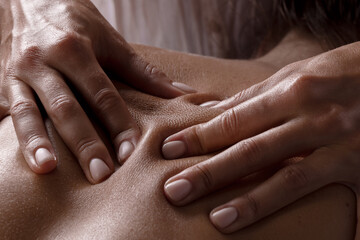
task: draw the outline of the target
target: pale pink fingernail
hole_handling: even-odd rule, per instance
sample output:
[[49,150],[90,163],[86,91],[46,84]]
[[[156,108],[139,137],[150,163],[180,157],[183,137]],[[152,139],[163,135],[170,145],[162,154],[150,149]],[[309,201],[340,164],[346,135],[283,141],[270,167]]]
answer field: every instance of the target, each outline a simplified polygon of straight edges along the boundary
[[227,207],[220,210],[213,212],[210,216],[211,221],[218,227],[221,228],[225,228],[229,226],[237,219],[238,215],[236,208],[232,207]]
[[166,194],[172,201],[176,202],[181,200],[185,198],[190,192],[192,188],[192,184],[188,180],[184,179],[180,179],[165,185],[164,189]]
[[186,146],[184,142],[182,141],[172,141],[163,145],[162,150],[165,159],[174,159],[180,157],[185,154],[186,150]]
[[110,170],[106,163],[102,160],[98,158],[95,158],[90,161],[89,167],[92,178],[96,181],[94,182],[98,182],[102,180],[109,175],[110,175]]
[[219,101],[207,101],[209,102],[205,102],[199,105],[199,106],[204,107],[211,107],[216,105],[221,102]]
[[198,92],[195,89],[183,83],[177,82],[172,82],[172,85],[177,88],[187,93],[193,93]]
[[49,162],[54,161],[55,161],[55,157],[50,152],[50,151],[45,148],[39,148],[35,153],[35,159],[38,165],[41,166]]
[[123,161],[127,159],[131,154],[134,150],[134,145],[129,141],[126,141],[122,142],[119,148],[119,152],[118,152],[120,160]]

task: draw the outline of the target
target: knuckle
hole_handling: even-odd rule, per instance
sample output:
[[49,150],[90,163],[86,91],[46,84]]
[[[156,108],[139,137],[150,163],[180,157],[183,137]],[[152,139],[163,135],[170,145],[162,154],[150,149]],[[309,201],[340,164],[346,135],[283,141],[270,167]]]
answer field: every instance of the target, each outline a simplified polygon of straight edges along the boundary
[[208,191],[214,187],[214,180],[213,176],[211,172],[205,165],[201,164],[198,164],[194,166],[195,175],[200,177],[202,183],[205,190]]
[[326,116],[327,121],[325,122],[326,128],[334,130],[332,126],[339,126],[339,128],[344,132],[342,133],[350,132],[354,132],[355,129],[356,131],[356,124],[353,117],[349,117],[350,114],[346,111],[345,107],[339,104],[330,104],[329,108],[328,113]]
[[244,98],[245,92],[245,90],[243,90],[239,92],[233,96],[233,101],[237,102],[241,102]]
[[[310,130],[314,133],[312,134],[317,134],[317,136],[323,136],[325,133],[327,136],[331,128],[329,128],[328,123],[330,121],[326,120],[325,120],[324,116],[320,115],[312,115],[314,116],[309,116],[305,118],[308,129],[312,129]],[[322,135],[319,135],[320,134]]]
[[291,85],[290,90],[291,94],[292,94],[304,102],[319,100],[319,101],[323,99],[324,85],[324,83],[322,79],[313,75],[305,73],[299,73],[298,75],[294,77],[294,80]]
[[241,157],[242,159],[243,150],[240,145],[235,145],[230,152],[226,160],[227,161],[229,166],[231,165],[235,169],[239,169],[239,167],[242,169],[250,166],[249,162],[251,161],[246,161],[245,165],[244,162],[240,161],[239,161]]
[[314,85],[314,78],[306,74],[301,73],[295,78],[295,82],[296,86],[298,86],[299,89],[306,89],[306,90],[310,87]]
[[25,148],[34,148],[37,144],[43,138],[39,134],[34,131],[27,131],[29,132],[25,132],[21,138],[21,142],[24,147],[25,145]]
[[242,141],[239,147],[235,148],[236,150],[237,157],[238,159],[241,154],[242,158],[246,159],[245,163],[248,169],[252,169],[257,166],[260,160],[259,158],[259,154],[260,154],[262,150],[259,143],[253,139],[249,139]]
[[31,46],[27,47],[22,51],[17,56],[13,58],[13,67],[16,71],[16,72],[27,69],[32,69],[39,66],[41,63],[42,55],[42,51],[40,47],[38,46]]
[[29,58],[37,58],[40,54],[41,56],[41,52],[42,52],[39,46],[30,46],[26,48],[25,48],[22,54],[24,56],[22,57]]
[[77,105],[77,103],[75,99],[69,96],[65,95],[60,95],[56,97],[50,102],[50,109],[49,114],[51,118],[56,120],[60,123],[63,119],[67,119],[73,116],[73,115],[76,111]]
[[120,101],[118,92],[108,88],[104,88],[97,92],[94,97],[95,105],[98,109],[105,111],[114,109],[115,105],[116,107]]
[[89,137],[86,137],[78,139],[75,145],[75,151],[80,155],[85,152],[87,151],[97,144],[97,139]]
[[239,120],[236,111],[232,108],[220,115],[220,128],[223,136],[227,136],[230,138],[232,138],[236,133],[236,131],[239,125]]
[[259,203],[250,193],[246,193],[243,198],[245,202],[245,206],[248,210],[250,214],[250,218],[254,219],[258,219],[260,215],[260,208]]
[[194,138],[195,144],[200,147],[199,148],[200,153],[204,153],[208,152],[208,150],[204,141],[203,131],[203,127],[202,124],[199,124],[192,128],[193,132],[192,136],[194,136],[195,140]]
[[243,102],[247,99],[249,95],[249,91],[247,90],[243,90],[239,92],[232,97],[231,101],[232,105],[239,104]]
[[[4,79],[9,80],[14,80],[12,79],[16,78],[16,67],[13,63],[13,62],[9,64],[7,64],[9,65],[5,67],[4,72]],[[9,85],[11,84],[7,84],[7,87],[11,86]]]
[[22,100],[14,103],[12,105],[10,109],[10,114],[15,117],[18,118],[22,118],[28,115],[32,114],[37,111],[37,106],[35,102],[31,100]]
[[285,168],[284,168],[281,174],[282,180],[285,187],[285,190],[290,191],[295,191],[308,185],[309,181],[307,176],[304,171],[299,167],[295,165],[291,165]]
[[57,51],[64,52],[69,54],[80,53],[84,52],[87,48],[91,46],[91,40],[88,38],[74,32],[70,33],[66,33],[60,38],[57,41],[54,45],[55,50]]
[[[347,112],[345,108],[341,105],[332,103],[328,105],[325,109],[318,111],[313,117],[312,115],[311,121],[312,125],[310,125],[314,130],[314,132],[318,132],[318,134],[326,135],[339,134],[340,131],[343,136],[346,136],[347,134],[355,132],[356,128],[356,124],[353,118],[349,117]],[[335,128],[332,126],[338,126]]]
[[299,75],[297,76],[296,76],[290,85],[289,89],[291,94],[296,96],[297,97],[301,97],[304,95],[304,91],[307,91],[307,78],[303,75]]

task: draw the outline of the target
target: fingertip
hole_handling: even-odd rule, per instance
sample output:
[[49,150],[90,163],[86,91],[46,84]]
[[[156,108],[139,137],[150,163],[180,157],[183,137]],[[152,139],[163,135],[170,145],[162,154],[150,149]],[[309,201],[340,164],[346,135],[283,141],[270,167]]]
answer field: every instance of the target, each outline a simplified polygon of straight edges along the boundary
[[170,141],[166,143],[164,143],[162,147],[162,151],[164,158],[169,160],[171,159],[175,159],[181,157],[185,154],[187,149],[186,145],[184,141],[176,140],[178,141]]
[[54,156],[48,149],[41,147],[42,148],[38,148],[35,153],[35,159],[36,163],[40,166],[46,165],[48,162],[52,162],[55,161],[55,157]]
[[118,153],[119,162],[122,164],[123,163],[128,159],[135,149],[135,148],[134,144],[130,141],[128,140],[124,140],[120,145]]
[[48,161],[42,164],[40,167],[42,170],[43,171],[39,174],[46,174],[51,172],[56,169],[57,165],[57,161],[55,160],[50,160],[52,161]]
[[191,93],[196,93],[197,91],[195,89],[188,85],[180,82],[172,82],[171,85],[178,89],[182,91],[186,94]]
[[28,164],[32,170],[34,172],[38,174],[45,174],[49,173],[55,169],[57,165],[57,160],[54,154],[50,152],[47,148],[41,147],[36,150],[34,155],[33,158],[35,160],[27,160]]
[[177,205],[188,196],[191,192],[193,188],[192,183],[188,180],[184,178],[183,178],[171,181],[171,179],[168,180],[164,185],[164,192],[169,201],[174,204]]
[[89,164],[89,168],[91,179],[88,180],[93,184],[97,184],[104,181],[105,180],[110,177],[113,172],[111,166],[110,168],[106,162],[99,158],[95,158],[91,159]]
[[227,206],[225,207],[220,207],[213,210],[209,215],[211,221],[214,226],[220,231],[224,233],[230,233],[235,231],[232,228],[230,231],[229,227],[230,227],[235,223],[239,216],[238,212],[236,208],[232,206]]
[[157,77],[161,80],[159,81],[151,81],[153,82],[153,86],[147,86],[147,87],[146,91],[159,97],[162,97],[168,99],[179,97],[187,94],[196,93],[197,91],[191,87],[185,84],[177,82],[173,82],[166,77],[165,79],[161,77]]
[[119,133],[114,139],[114,144],[116,148],[117,146],[117,155],[118,161],[121,165],[122,164],[130,157],[135,150],[140,138],[141,134],[140,130],[135,123],[134,125],[133,123],[132,127]]
[[146,61],[139,55],[135,54],[133,57],[132,63],[130,64],[131,68],[128,72],[128,76],[129,80],[132,80],[130,84],[148,93],[161,97],[169,99],[181,96],[186,94],[198,92],[193,88],[183,83],[178,82],[174,82],[162,71],[154,65]]

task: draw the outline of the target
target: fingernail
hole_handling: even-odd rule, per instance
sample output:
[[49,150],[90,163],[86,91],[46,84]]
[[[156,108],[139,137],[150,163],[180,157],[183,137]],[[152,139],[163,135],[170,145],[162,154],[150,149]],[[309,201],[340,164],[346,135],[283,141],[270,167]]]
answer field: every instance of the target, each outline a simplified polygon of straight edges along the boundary
[[131,142],[127,141],[123,141],[125,142],[122,142],[119,148],[119,152],[118,152],[120,160],[122,161],[128,158],[134,150],[134,146]]
[[199,106],[204,107],[211,107],[216,105],[221,102],[219,101],[207,101],[209,102],[205,102],[199,105]]
[[172,85],[177,88],[187,93],[193,93],[197,92],[196,90],[189,86],[183,83],[177,82],[172,82]]
[[185,154],[186,150],[186,146],[184,142],[180,141],[172,141],[163,145],[162,150],[163,154],[166,159],[174,159],[179,157]]
[[45,148],[39,148],[35,153],[35,159],[38,165],[41,166],[51,161],[55,161],[55,157],[50,152],[50,151]]
[[164,187],[165,192],[170,199],[175,202],[179,201],[185,198],[190,192],[192,188],[192,184],[188,180],[184,179],[180,179],[165,185],[165,189]]
[[211,214],[210,218],[213,223],[220,228],[225,228],[229,226],[237,219],[238,215],[238,214],[237,210],[233,207],[228,207],[220,210],[216,211]]
[[89,166],[91,175],[95,182],[98,182],[102,180],[110,174],[110,170],[106,163],[102,160],[98,158],[95,158],[90,161],[90,165]]

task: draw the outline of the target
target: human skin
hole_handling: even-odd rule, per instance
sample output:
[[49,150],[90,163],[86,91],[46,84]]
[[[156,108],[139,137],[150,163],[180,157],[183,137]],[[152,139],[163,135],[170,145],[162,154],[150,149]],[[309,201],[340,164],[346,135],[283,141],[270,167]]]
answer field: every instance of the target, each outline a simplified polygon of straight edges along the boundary
[[[267,179],[276,169],[270,169],[238,182],[233,185],[199,200],[185,207],[174,207],[168,202],[163,193],[163,185],[169,177],[196,163],[207,159],[212,155],[207,155],[168,161],[163,158],[160,147],[166,137],[191,125],[210,120],[224,111],[217,109],[209,109],[198,105],[211,100],[220,100],[267,78],[281,67],[271,65],[273,60],[268,62],[225,60],[178,53],[145,47],[137,46],[135,50],[147,60],[152,62],[174,80],[183,82],[197,88],[201,93],[192,94],[169,100],[159,98],[135,91],[115,82],[142,134],[138,147],[120,168],[117,164],[115,173],[108,179],[100,184],[90,185],[85,178],[75,158],[53,128],[48,122],[47,128],[59,161],[57,169],[49,175],[36,175],[29,170],[21,154],[10,117],[6,117],[0,124],[0,140],[2,144],[0,154],[0,235],[5,238],[50,239],[191,239],[353,239],[355,223],[355,200],[353,192],[343,185],[330,185],[305,197],[256,224],[230,235],[225,235],[216,230],[208,220],[208,214],[214,207],[247,191]],[[313,50],[306,40],[303,45],[297,44],[298,57],[294,51],[294,46],[279,46],[282,53],[291,59],[282,58],[282,64],[296,60],[303,54],[311,55],[320,52],[315,46]],[[286,51],[293,51],[292,56]]]
[[[101,121],[112,141],[119,160],[124,160],[130,155],[137,143],[140,136],[139,129],[129,113],[125,103],[108,77],[104,70],[110,71],[134,87],[160,97],[171,98],[185,94],[190,88],[174,83],[152,65],[141,58],[110,24],[102,16],[89,0],[78,0],[74,1],[60,0],[53,1],[41,0],[4,0],[0,2],[1,38],[0,49],[1,61],[0,94],[7,99],[21,149],[30,168],[37,173],[46,173],[54,169],[57,163],[52,145],[47,136],[38,106],[43,106],[61,136],[77,158],[88,180],[93,184],[101,182],[113,172],[114,168],[111,158],[104,144],[89,121],[88,114],[79,103],[80,95]],[[35,98],[40,99],[39,105]]]
[[[167,138],[163,147],[164,156],[169,159],[207,153],[222,150],[219,154],[208,160],[190,168],[170,179],[164,187],[170,201],[179,206],[186,204],[242,177],[271,166],[291,157],[301,156],[305,159],[290,166],[283,167],[271,178],[255,189],[222,204],[211,212],[210,219],[221,232],[229,233],[245,227],[313,191],[331,183],[342,183],[351,188],[356,195],[358,205],[360,184],[359,172],[360,166],[359,156],[360,130],[359,120],[360,116],[360,83],[359,78],[360,72],[357,66],[360,61],[360,43],[356,42],[288,65],[264,81],[240,92],[213,107],[227,111],[210,121],[193,126]],[[360,226],[358,222],[356,239],[360,239]],[[271,53],[258,60],[259,62],[271,57]],[[183,150],[173,152],[174,148]],[[253,209],[248,211],[243,209]]]

